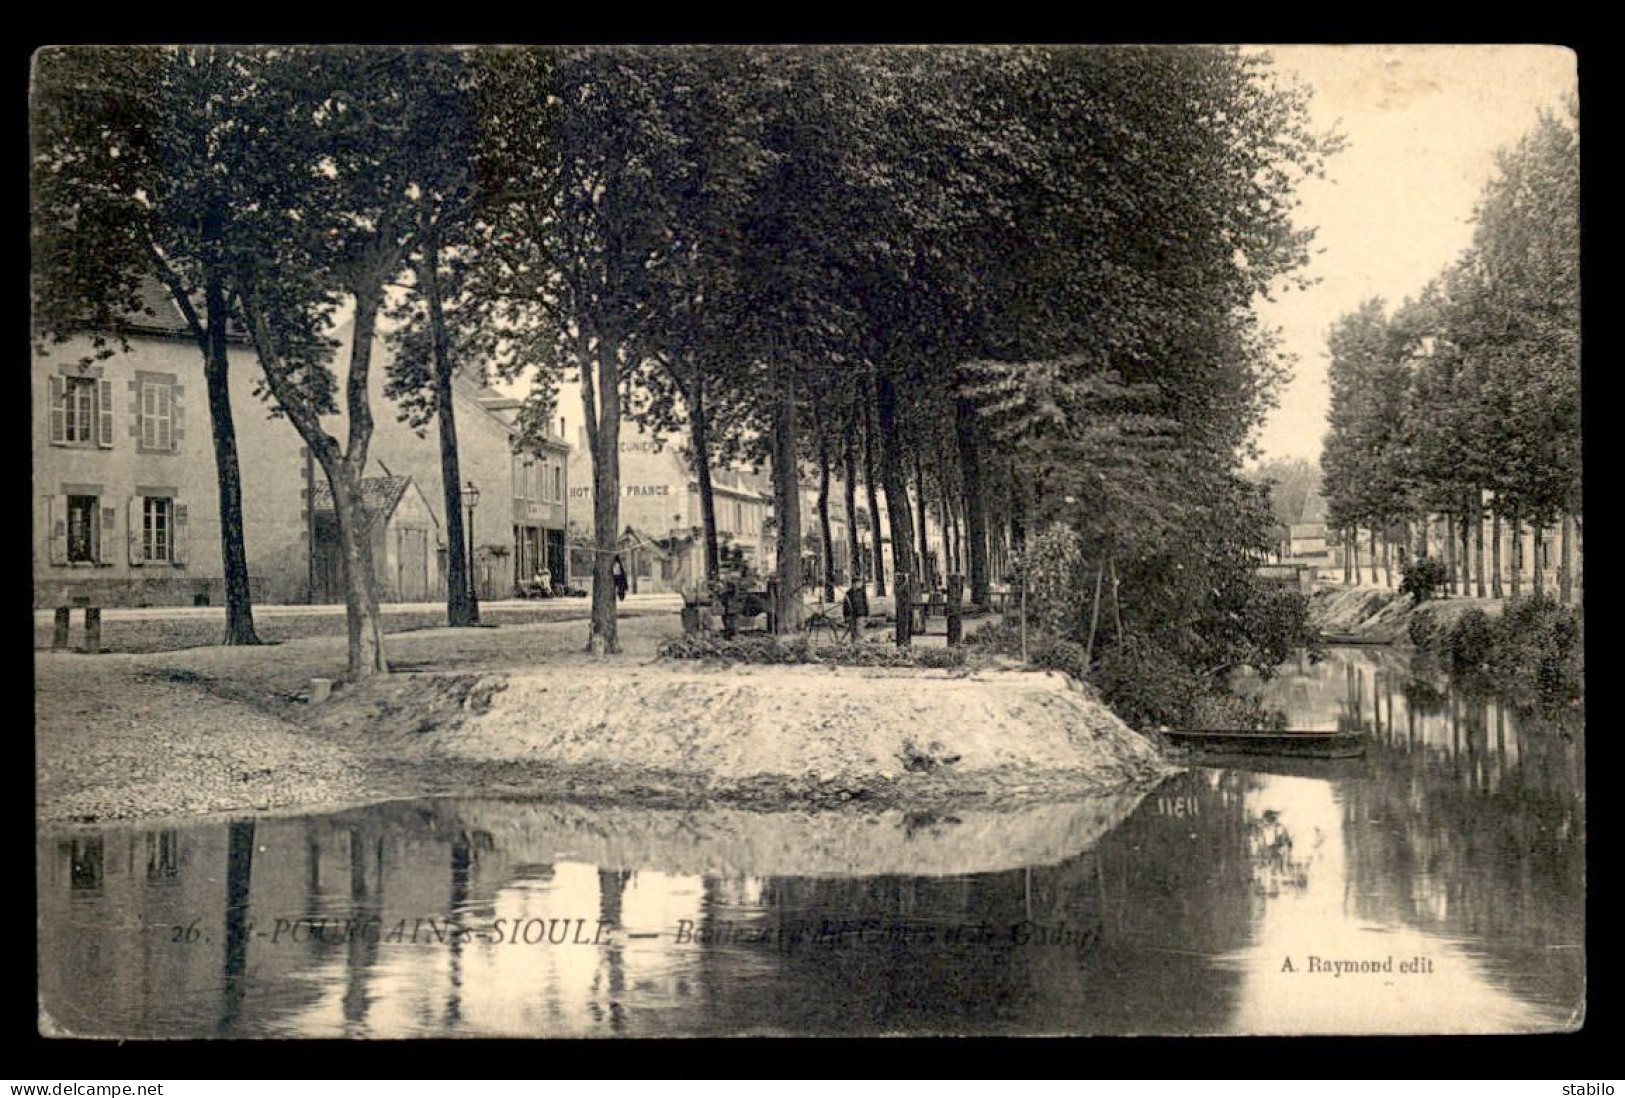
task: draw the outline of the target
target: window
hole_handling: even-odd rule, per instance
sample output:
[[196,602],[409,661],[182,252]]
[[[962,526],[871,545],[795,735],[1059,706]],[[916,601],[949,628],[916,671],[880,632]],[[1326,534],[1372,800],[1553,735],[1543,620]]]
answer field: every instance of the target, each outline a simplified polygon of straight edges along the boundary
[[174,556],[173,521],[173,501],[167,497],[143,497],[141,536],[141,560],[149,562],[171,562]]
[[553,502],[562,502],[564,497],[563,476],[563,465],[555,463],[552,468],[553,478]]
[[113,430],[111,384],[110,380],[94,377],[74,377],[54,375],[49,380],[50,418],[50,437],[53,444],[63,445],[111,447]]
[[94,379],[71,378],[65,380],[65,391],[63,403],[65,420],[65,441],[72,443],[88,443],[92,441],[94,428],[96,385]]
[[97,526],[99,515],[98,498],[93,496],[67,496],[67,559],[69,563],[93,563],[97,561]]
[[143,380],[140,389],[139,418],[139,435],[141,448],[148,450],[170,451],[174,449],[174,384],[165,381]]

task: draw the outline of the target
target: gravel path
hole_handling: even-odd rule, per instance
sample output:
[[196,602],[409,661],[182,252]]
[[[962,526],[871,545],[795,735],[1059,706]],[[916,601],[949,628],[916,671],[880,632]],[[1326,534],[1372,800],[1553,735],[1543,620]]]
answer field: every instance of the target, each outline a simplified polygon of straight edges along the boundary
[[[342,678],[346,660],[344,638],[326,635],[253,648],[216,647],[96,656],[35,650],[36,817],[41,822],[93,821],[342,804],[410,794],[438,776],[418,774],[405,760],[369,750],[366,741],[339,742],[299,722],[308,712],[300,697],[312,677]],[[429,629],[390,636],[387,647],[392,664],[401,670],[454,670],[599,664],[582,652],[586,622],[566,621],[476,629]],[[659,640],[678,631],[677,613],[651,612],[619,622],[624,652],[612,662],[630,666],[652,659]]]
[[104,820],[156,815],[192,815],[240,809],[264,809],[355,801],[369,796],[357,758],[347,749],[315,739],[289,723],[240,703],[213,697],[183,675],[176,681],[132,658],[102,657],[90,674],[84,657],[43,654],[37,658],[36,801],[39,820]]

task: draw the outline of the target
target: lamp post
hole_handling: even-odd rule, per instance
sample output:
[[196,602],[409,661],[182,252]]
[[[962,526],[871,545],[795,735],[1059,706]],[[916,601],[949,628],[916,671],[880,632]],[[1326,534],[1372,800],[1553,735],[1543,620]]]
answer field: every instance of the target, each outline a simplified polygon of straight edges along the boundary
[[475,537],[474,532],[474,512],[480,497],[479,489],[470,478],[464,487],[463,496],[468,513],[467,532],[467,562],[470,615],[471,621],[475,623],[479,622],[479,615],[476,570],[474,554]]

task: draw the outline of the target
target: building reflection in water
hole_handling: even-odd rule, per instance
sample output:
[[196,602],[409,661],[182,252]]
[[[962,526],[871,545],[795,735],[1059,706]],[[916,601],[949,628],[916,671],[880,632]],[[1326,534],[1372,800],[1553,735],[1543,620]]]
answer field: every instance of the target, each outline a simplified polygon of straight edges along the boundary
[[[40,838],[41,993],[48,1024],[65,1032],[130,1036],[616,1035],[738,1033],[1132,1033],[1517,1031],[1574,1025],[1583,999],[1583,809],[1578,736],[1412,678],[1385,654],[1358,652],[1288,670],[1268,687],[1301,725],[1369,727],[1375,738],[1367,760],[1269,773],[1192,769],[1141,795],[1001,812],[843,814],[643,811],[501,801],[399,801],[335,814],[165,828],[78,829]],[[1308,973],[1308,962],[1428,958],[1428,975]]]

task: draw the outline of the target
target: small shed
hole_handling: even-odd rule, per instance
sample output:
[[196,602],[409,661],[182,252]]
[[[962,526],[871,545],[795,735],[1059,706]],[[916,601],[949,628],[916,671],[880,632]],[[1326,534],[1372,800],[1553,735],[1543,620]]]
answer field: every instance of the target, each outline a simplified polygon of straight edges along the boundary
[[[383,476],[362,479],[363,514],[368,523],[381,601],[408,602],[436,600],[444,597],[445,545],[438,519],[416,482],[410,476]],[[314,601],[342,601],[343,597],[342,558],[330,484],[324,479],[318,482],[312,504],[315,529],[315,553],[313,565]]]

